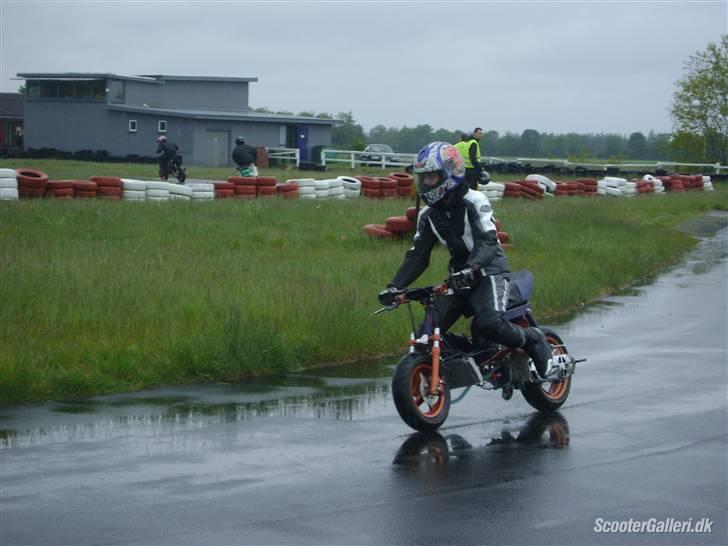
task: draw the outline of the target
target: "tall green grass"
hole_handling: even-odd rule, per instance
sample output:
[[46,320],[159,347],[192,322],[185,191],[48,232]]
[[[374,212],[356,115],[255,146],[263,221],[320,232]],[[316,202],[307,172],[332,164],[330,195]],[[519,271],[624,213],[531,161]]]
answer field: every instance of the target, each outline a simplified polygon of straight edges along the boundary
[[[401,200],[304,201],[275,199],[218,201],[212,202],[113,202],[98,200],[0,202],[0,404],[56,399],[190,382],[232,380],[254,374],[295,369],[397,351],[408,334],[406,314],[400,312],[374,317],[377,293],[393,276],[410,242],[386,242],[365,237],[360,228],[367,223],[383,223],[388,216],[402,214],[411,203]],[[529,268],[537,274],[533,308],[539,318],[552,320],[603,294],[617,290],[676,261],[694,240],[674,229],[682,220],[713,208],[726,208],[728,191],[720,189],[714,192],[621,199],[556,198],[539,202],[504,200],[494,206],[514,244],[508,253],[514,269]],[[446,274],[447,252],[436,250],[430,268],[418,284],[440,282]]]

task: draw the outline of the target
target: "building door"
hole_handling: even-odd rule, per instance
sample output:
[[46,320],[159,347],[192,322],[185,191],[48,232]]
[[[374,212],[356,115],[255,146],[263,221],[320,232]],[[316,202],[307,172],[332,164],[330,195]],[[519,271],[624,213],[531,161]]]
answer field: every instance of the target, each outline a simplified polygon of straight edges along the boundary
[[300,161],[308,161],[308,128],[302,127],[297,127],[296,140],[296,146],[299,150]]
[[229,133],[224,131],[208,131],[207,146],[207,166],[216,167],[229,166],[229,159],[231,151],[229,147]]

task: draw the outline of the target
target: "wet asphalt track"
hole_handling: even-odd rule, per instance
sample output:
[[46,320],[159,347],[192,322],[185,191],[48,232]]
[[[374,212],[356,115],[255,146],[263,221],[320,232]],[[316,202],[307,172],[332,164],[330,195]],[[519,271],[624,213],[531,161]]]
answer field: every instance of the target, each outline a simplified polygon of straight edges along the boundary
[[[454,407],[440,435],[413,435],[396,415],[389,392],[390,370],[387,362],[319,371],[243,385],[220,385],[152,391],[129,396],[104,397],[76,403],[0,409],[0,544],[613,544],[727,544],[728,504],[726,306],[728,232],[725,216],[707,223],[724,226],[717,236],[704,240],[686,262],[648,285],[605,300],[558,328],[574,356],[589,358],[588,365],[578,368],[570,398],[560,413],[546,418],[533,411],[518,393],[507,403],[497,394],[474,391]],[[711,518],[711,534],[595,534],[595,521]]]

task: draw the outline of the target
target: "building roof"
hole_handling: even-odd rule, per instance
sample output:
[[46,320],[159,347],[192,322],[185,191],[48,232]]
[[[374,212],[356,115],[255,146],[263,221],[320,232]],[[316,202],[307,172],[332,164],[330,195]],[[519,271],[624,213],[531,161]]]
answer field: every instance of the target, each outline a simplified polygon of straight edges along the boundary
[[17,93],[0,93],[0,118],[5,119],[23,119],[24,115],[24,95]]
[[18,79],[45,80],[80,80],[103,79],[118,79],[136,81],[150,83],[162,83],[166,81],[214,82],[250,83],[259,81],[256,77],[221,77],[199,76],[157,75],[138,75],[134,76],[120,75],[109,73],[91,73],[68,72],[64,73],[17,73]]
[[162,115],[173,117],[180,117],[192,119],[210,119],[226,121],[286,122],[290,122],[332,126],[343,124],[341,120],[278,114],[249,111],[245,112],[235,111],[224,111],[193,109],[181,109],[145,107],[110,104],[106,106],[110,110],[141,114]]

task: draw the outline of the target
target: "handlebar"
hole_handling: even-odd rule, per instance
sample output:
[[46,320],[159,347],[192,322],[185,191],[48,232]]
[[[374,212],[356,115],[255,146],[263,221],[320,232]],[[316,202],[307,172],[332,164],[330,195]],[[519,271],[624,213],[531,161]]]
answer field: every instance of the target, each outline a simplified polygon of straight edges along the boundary
[[380,309],[373,314],[377,315],[385,311],[390,311],[395,309],[401,305],[412,302],[418,302],[424,305],[430,304],[434,299],[453,292],[444,281],[442,284],[423,287],[419,288],[405,289],[392,294],[393,299],[391,304]]

